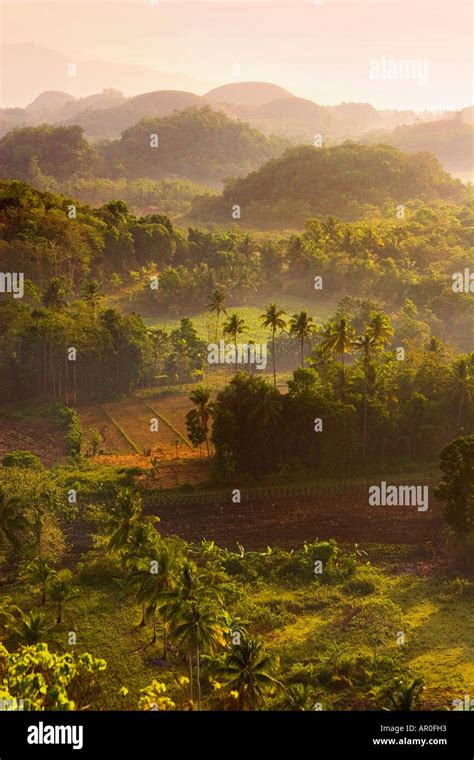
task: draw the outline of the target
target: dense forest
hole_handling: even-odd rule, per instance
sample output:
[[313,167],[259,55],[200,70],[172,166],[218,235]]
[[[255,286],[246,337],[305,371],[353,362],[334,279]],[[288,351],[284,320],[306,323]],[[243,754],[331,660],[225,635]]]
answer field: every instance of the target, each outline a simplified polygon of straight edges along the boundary
[[211,199],[198,199],[196,203],[196,216],[225,224],[232,212],[234,205],[239,205],[242,226],[266,229],[301,226],[309,216],[336,214],[349,221],[372,215],[390,204],[395,207],[417,197],[426,201],[437,199],[460,201],[466,197],[466,187],[447,174],[431,154],[421,153],[409,156],[392,147],[381,145],[371,147],[349,143],[324,149],[305,145],[288,149],[282,157],[274,159],[246,177],[227,182],[221,198]]
[[49,189],[54,189],[56,181],[78,178],[124,178],[132,180],[141,178],[162,179],[181,178],[217,185],[230,176],[242,176],[271,158],[281,153],[285,145],[284,140],[267,137],[243,122],[230,119],[226,115],[206,107],[200,109],[192,108],[163,117],[143,119],[123,132],[120,140],[104,141],[94,146],[87,141],[80,125],[62,126],[44,125],[13,130],[5,135],[0,142],[0,171],[2,177],[27,180],[36,186],[39,180],[49,184]]

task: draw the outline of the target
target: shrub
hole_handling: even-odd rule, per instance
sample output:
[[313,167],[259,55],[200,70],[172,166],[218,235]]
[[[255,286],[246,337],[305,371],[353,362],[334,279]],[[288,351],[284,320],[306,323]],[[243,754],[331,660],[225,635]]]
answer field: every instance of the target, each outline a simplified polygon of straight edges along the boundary
[[42,464],[38,457],[29,451],[20,450],[10,452],[3,457],[2,464],[5,467],[16,467],[26,469],[42,469]]

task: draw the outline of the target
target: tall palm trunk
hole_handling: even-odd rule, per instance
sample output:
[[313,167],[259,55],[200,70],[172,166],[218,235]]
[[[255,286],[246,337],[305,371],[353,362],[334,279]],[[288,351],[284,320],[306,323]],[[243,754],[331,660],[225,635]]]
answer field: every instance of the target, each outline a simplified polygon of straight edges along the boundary
[[302,335],[301,340],[301,366],[303,369],[304,363],[304,338]]
[[196,672],[197,682],[198,704],[198,710],[202,709],[201,708],[201,694],[200,671],[200,655],[199,644],[197,640],[196,647]]
[[273,374],[274,388],[276,391],[276,374],[275,353],[275,329],[273,326],[272,331],[272,348],[273,370]]
[[154,607],[153,610],[153,631],[152,644],[156,643],[157,637],[156,622],[157,624],[156,615],[156,607]]
[[365,459],[366,453],[367,431],[367,421],[368,383],[367,371],[368,369],[367,365],[365,365],[364,372],[364,409],[363,432],[363,459]]
[[345,396],[345,355],[344,348],[343,346],[341,353],[342,373],[342,398],[346,397]]
[[140,627],[142,627],[146,625],[146,606],[144,602],[142,605],[142,618],[140,623]]
[[57,618],[56,623],[59,624],[62,622],[62,605],[60,601],[58,604],[58,614]]
[[167,659],[168,646],[167,627],[167,621],[165,617],[163,623],[164,623],[163,642],[163,655],[162,659],[166,661]]
[[190,700],[192,703],[193,699],[193,675],[192,654],[192,646],[190,645],[188,653],[188,664],[189,670],[190,692]]

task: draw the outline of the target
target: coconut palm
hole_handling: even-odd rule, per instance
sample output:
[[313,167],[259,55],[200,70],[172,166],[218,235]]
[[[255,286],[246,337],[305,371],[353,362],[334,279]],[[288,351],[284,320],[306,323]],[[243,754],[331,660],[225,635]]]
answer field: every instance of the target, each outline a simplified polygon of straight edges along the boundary
[[317,326],[314,322],[313,318],[308,315],[307,311],[304,310],[296,314],[291,317],[290,324],[290,335],[292,335],[300,341],[301,359],[301,366],[304,367],[304,345],[306,341],[309,341]]
[[458,412],[458,427],[461,427],[464,408],[472,400],[472,382],[470,374],[470,369],[468,363],[465,358],[461,358],[452,366],[450,381],[451,397],[457,406]]
[[355,336],[355,331],[349,319],[344,316],[340,316],[337,320],[330,322],[325,332],[321,345],[324,350],[340,356],[342,367],[342,387],[345,388],[345,355],[350,349]]
[[173,638],[183,647],[187,654],[191,692],[190,692],[192,700],[193,656],[195,656],[198,711],[201,705],[200,659],[202,653],[214,654],[219,646],[225,646],[225,635],[226,627],[223,615],[208,603],[194,600],[183,604],[173,622],[172,633]]
[[0,547],[5,546],[8,544],[18,552],[22,549],[21,537],[28,526],[28,522],[24,514],[24,506],[20,498],[16,496],[9,496],[3,488],[0,488]]
[[188,398],[196,405],[201,427],[205,442],[208,457],[210,456],[209,443],[209,422],[212,412],[212,408],[210,401],[211,391],[200,386],[193,390]]
[[137,525],[152,524],[160,519],[154,516],[142,517],[142,502],[140,494],[129,487],[119,489],[114,502],[108,512],[108,521],[105,531],[109,538],[107,547],[109,551],[114,552],[123,550],[127,545],[133,530]]
[[216,672],[227,678],[227,689],[238,692],[238,710],[250,710],[255,708],[261,703],[265,702],[265,692],[276,686],[282,686],[280,682],[270,675],[276,661],[264,652],[262,642],[253,636],[243,635],[238,645],[233,646],[226,659],[225,665],[217,668]]
[[223,314],[228,314],[225,305],[225,296],[224,292],[220,288],[215,288],[209,297],[209,302],[206,307],[210,311],[216,314],[216,334],[215,338],[217,343],[218,335],[218,330],[220,315]]
[[256,426],[264,428],[269,427],[280,419],[283,411],[283,405],[279,393],[264,381],[263,381],[260,386],[254,399],[248,415],[249,421],[253,421]]
[[437,356],[443,356],[445,353],[445,348],[443,342],[438,338],[432,335],[426,342],[424,347],[426,351],[433,354]]
[[390,342],[394,332],[389,317],[381,311],[377,312],[373,312],[369,323],[366,332],[373,338],[375,343],[379,344],[383,347]]
[[[158,602],[162,600],[164,594],[171,590],[173,584],[172,563],[171,555],[167,549],[162,548],[153,560],[143,561],[137,569],[135,574],[140,581],[140,585],[137,594],[137,600],[146,604],[147,608],[153,615],[153,632],[152,643],[156,643],[157,637],[156,623]],[[167,643],[168,631],[168,620],[166,612],[166,606],[161,609],[163,621],[163,659],[167,660],[168,641]]]
[[363,428],[363,451],[362,455],[365,459],[366,451],[367,429],[368,392],[368,377],[370,365],[377,346],[377,342],[373,334],[367,330],[364,335],[358,337],[352,344],[353,348],[358,351],[361,350],[364,370],[364,405]]
[[67,569],[63,569],[58,572],[53,572],[48,583],[48,593],[51,601],[57,605],[57,616],[56,623],[59,624],[62,622],[62,615],[64,604],[72,598],[74,594],[72,585],[73,583],[73,577],[71,571]]
[[28,564],[26,571],[26,579],[40,589],[41,595],[41,607],[46,604],[48,582],[55,571],[53,566],[49,559],[40,555]]
[[277,329],[282,331],[285,330],[286,322],[283,318],[286,312],[282,310],[278,310],[275,303],[270,303],[264,314],[260,315],[260,319],[262,320],[262,325],[266,328],[271,327],[272,333],[272,356],[273,372],[274,388],[276,388],[276,375],[275,352],[275,334]]
[[27,613],[21,612],[20,621],[10,628],[17,636],[22,644],[30,645],[46,641],[47,636],[53,625],[49,615],[37,610],[33,610]]
[[248,328],[244,320],[235,313],[230,315],[228,319],[224,325],[224,335],[228,335],[232,337],[234,341],[236,355],[234,360],[237,368],[237,341],[238,335],[243,333],[248,330]]

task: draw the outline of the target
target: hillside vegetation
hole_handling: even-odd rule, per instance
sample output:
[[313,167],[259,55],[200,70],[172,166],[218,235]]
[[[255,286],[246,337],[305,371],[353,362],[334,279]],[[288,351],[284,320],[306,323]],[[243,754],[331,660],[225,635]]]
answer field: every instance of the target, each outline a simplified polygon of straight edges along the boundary
[[396,206],[414,198],[429,200],[440,199],[458,201],[465,195],[465,189],[460,182],[450,177],[430,153],[407,155],[392,147],[383,145],[365,146],[347,142],[340,146],[321,148],[304,146],[288,149],[282,157],[271,160],[257,171],[244,178],[227,182],[221,197],[216,199],[202,199],[196,202],[195,213],[201,220],[225,223],[231,216],[233,205],[238,204],[241,210],[240,222],[244,226],[260,228],[276,228],[299,226],[310,216],[336,214],[347,220],[359,218],[389,204]]

